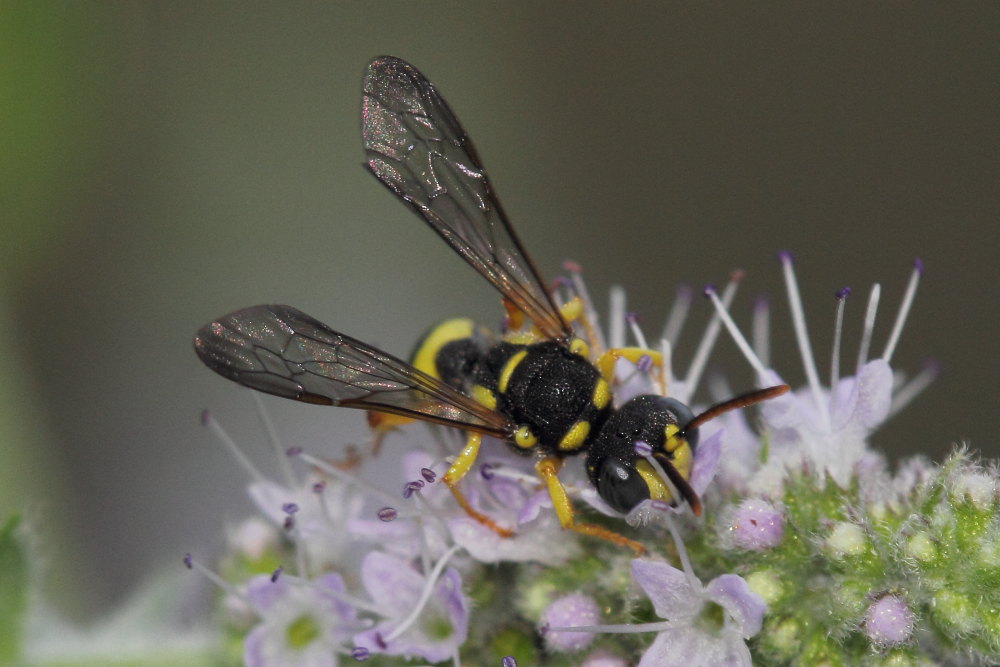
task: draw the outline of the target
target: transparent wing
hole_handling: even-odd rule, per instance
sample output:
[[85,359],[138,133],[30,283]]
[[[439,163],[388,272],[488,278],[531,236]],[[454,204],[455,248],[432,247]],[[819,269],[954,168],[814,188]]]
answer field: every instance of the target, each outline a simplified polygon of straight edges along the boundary
[[380,57],[371,62],[364,78],[362,110],[362,135],[370,169],[378,179],[419,214],[450,246],[534,322],[543,335],[553,339],[566,339],[571,333],[507,219],[493,191],[473,144],[448,106],[433,86],[416,68],[396,57]]
[[317,320],[288,305],[253,306],[227,315],[201,328],[194,339],[195,351],[207,366],[221,375],[247,387],[278,396],[316,404],[342,406],[387,412],[507,438],[513,429],[507,418],[480,405],[470,398],[404,362],[373,347],[332,330]]

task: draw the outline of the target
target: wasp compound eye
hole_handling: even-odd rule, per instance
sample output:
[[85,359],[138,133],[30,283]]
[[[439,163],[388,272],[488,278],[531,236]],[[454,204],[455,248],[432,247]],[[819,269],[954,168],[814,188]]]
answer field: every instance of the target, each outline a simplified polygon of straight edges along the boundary
[[599,464],[596,485],[598,493],[603,500],[614,509],[623,513],[627,513],[640,503],[650,497],[649,489],[645,481],[634,466],[626,463],[614,457],[609,457]]

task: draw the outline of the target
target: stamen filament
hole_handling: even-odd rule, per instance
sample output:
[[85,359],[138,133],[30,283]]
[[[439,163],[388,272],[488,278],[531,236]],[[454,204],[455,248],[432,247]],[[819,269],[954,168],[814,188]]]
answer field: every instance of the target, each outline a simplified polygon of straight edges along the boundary
[[609,327],[609,346],[613,349],[621,348],[625,347],[625,329],[626,319],[625,315],[626,299],[625,290],[620,286],[616,285],[611,287],[609,294],[609,316],[610,320]]
[[247,604],[250,605],[249,599],[244,592],[236,588],[217,574],[192,558],[186,556],[185,563],[192,569],[196,570],[229,595],[233,596]]
[[437,580],[451,556],[455,554],[459,549],[460,545],[454,545],[441,557],[428,577],[420,598],[408,617],[387,636],[383,639],[386,643],[393,641],[407,631],[414,623],[426,605],[432,593]]
[[850,289],[846,287],[836,293],[837,302],[837,306],[835,318],[834,338],[831,355],[830,385],[831,391],[831,400],[833,400],[839,380],[840,368],[840,354],[844,312],[846,304],[846,299],[850,293]]
[[253,398],[257,409],[258,415],[265,430],[268,436],[268,439],[276,455],[287,486],[291,488],[296,485],[296,480],[287,456],[285,454],[286,449],[280,441],[273,423],[268,414],[259,392],[250,392]]
[[[716,312],[708,323],[704,334],[689,367],[687,375],[684,380],[689,397],[694,395],[696,389],[707,362],[708,358],[721,330],[721,320]],[[742,274],[734,273],[723,292],[721,299],[722,303],[728,308],[734,297]]]
[[860,342],[857,361],[856,374],[860,372],[862,366],[866,363],[879,302],[881,289],[879,284],[875,283],[872,288],[869,296],[863,328],[861,343]]
[[303,452],[298,456],[305,462],[346,483],[354,485],[376,495],[383,500],[390,504],[398,503],[398,497],[385,491],[380,488],[350,474],[331,465],[327,462]]
[[585,283],[582,277],[582,270],[580,266],[570,262],[566,262],[563,266],[568,272],[573,285],[577,294],[583,303],[589,321],[594,334],[601,349],[607,349],[599,319],[599,315],[590,296]]
[[237,462],[255,482],[262,483],[267,481],[266,477],[253,464],[235,441],[221,425],[214,418],[208,410],[202,411],[202,424],[221,442],[225,445]]
[[753,347],[761,363],[765,367],[770,367],[770,309],[769,302],[766,298],[760,297],[755,302],[753,308],[752,333]]
[[915,261],[914,268],[912,272],[892,330],[881,358],[889,363],[900,338],[903,327],[907,318],[914,299],[918,284],[923,271],[922,264],[919,259]]
[[661,338],[665,339],[675,345],[682,330],[691,309],[692,300],[692,291],[689,286],[683,285],[677,288],[676,295],[666,320]]
[[567,626],[561,627],[551,626],[547,627],[549,631],[567,632],[588,632],[612,634],[627,634],[651,632],[662,632],[671,628],[669,621],[661,621],[638,624],[620,624],[604,625],[582,626]]
[[707,289],[706,294],[710,300],[715,309],[716,314],[727,329],[736,344],[747,360],[757,373],[762,380],[766,373],[766,369],[761,361],[757,356],[733,320],[713,289]]
[[904,408],[935,380],[939,372],[937,365],[933,363],[929,363],[916,375],[908,381],[900,388],[894,394],[891,401],[889,411],[889,417],[893,416]]
[[637,346],[644,349],[650,349],[638,323],[637,316],[633,313],[629,313],[626,317],[627,323],[637,343]]
[[792,314],[793,324],[804,368],[816,406],[823,419],[825,430],[829,431],[831,424],[828,404],[824,399],[808,334],[804,312],[791,257],[788,253],[782,253],[780,257],[784,276],[790,309]]

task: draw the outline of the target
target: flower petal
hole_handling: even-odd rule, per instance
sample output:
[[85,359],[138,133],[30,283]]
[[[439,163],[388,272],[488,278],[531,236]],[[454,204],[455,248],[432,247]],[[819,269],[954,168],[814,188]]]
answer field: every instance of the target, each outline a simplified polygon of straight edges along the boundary
[[658,616],[673,621],[692,617],[699,612],[703,604],[700,592],[693,589],[691,583],[684,572],[665,563],[642,559],[634,559],[632,563],[632,577],[642,588],[652,603]]
[[764,614],[766,610],[766,605],[761,597],[750,590],[748,585],[742,577],[734,574],[724,574],[714,579],[707,585],[706,590],[710,598],[724,608],[730,616],[739,626],[741,636],[745,638],[752,637],[760,631]]

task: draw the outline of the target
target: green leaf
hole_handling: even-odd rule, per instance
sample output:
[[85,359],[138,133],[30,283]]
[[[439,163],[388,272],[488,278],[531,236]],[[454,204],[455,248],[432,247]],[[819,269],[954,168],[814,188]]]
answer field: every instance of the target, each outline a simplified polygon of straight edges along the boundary
[[20,654],[23,626],[27,597],[27,563],[23,547],[17,539],[17,530],[20,520],[18,516],[10,516],[0,530],[0,664],[13,664]]

